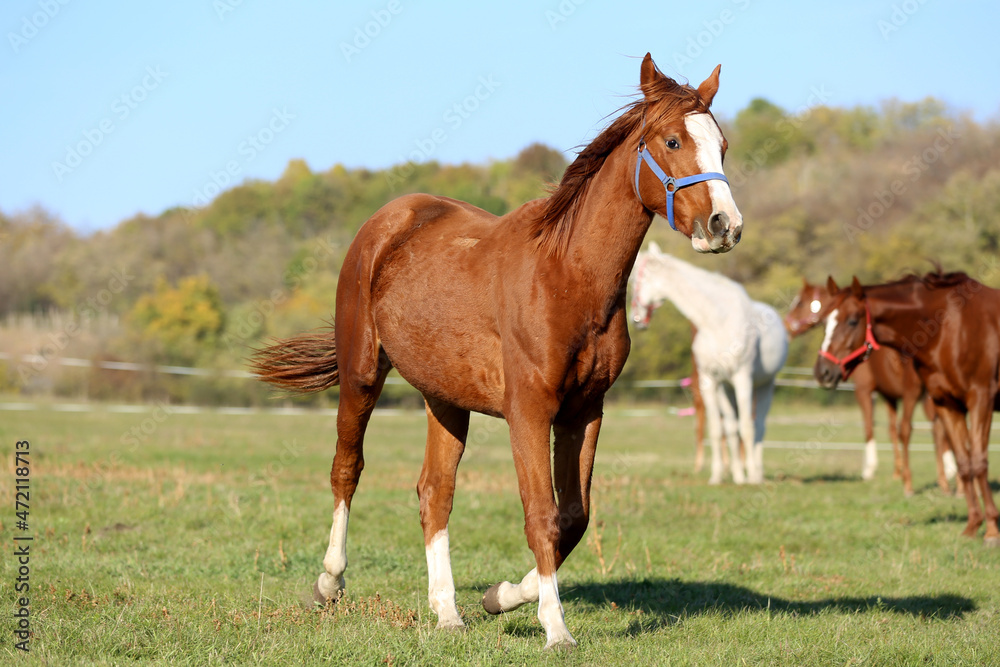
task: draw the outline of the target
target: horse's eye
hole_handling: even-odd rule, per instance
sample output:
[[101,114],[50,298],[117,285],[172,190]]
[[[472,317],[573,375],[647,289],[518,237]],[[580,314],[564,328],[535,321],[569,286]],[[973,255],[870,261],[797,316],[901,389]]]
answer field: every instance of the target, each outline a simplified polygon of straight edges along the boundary
[[855,317],[848,319],[847,324],[851,327],[856,327],[859,323],[859,318]]
[[667,147],[672,150],[676,150],[680,148],[680,143],[676,139],[672,138],[666,141]]

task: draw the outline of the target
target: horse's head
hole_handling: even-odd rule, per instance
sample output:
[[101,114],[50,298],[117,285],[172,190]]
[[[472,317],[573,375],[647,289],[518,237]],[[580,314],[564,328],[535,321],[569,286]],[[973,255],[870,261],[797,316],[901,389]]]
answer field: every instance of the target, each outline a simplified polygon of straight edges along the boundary
[[797,336],[802,334],[818,324],[826,315],[827,307],[831,301],[831,295],[824,286],[810,284],[807,280],[803,279],[803,285],[799,293],[792,302],[789,310],[784,319],[785,326],[790,335]]
[[831,296],[826,321],[825,335],[814,369],[814,377],[820,385],[829,389],[836,388],[839,382],[847,378],[855,368],[867,358],[871,351],[879,348],[872,333],[872,322],[864,288],[855,277],[850,288],[839,289],[831,277],[828,281],[828,290]]
[[728,145],[709,108],[719,86],[720,65],[696,90],[661,74],[648,53],[642,62],[640,87],[644,97],[644,117],[637,148],[634,186],[643,206],[668,219],[673,228],[691,238],[693,248],[699,252],[725,252],[732,249],[740,239],[743,221],[723,172],[723,159]]
[[632,295],[631,306],[631,315],[633,322],[638,329],[647,329],[654,310],[664,303],[662,292],[655,289],[654,280],[647,268],[651,258],[655,258],[663,253],[655,242],[650,242],[649,252],[638,252],[631,278]]

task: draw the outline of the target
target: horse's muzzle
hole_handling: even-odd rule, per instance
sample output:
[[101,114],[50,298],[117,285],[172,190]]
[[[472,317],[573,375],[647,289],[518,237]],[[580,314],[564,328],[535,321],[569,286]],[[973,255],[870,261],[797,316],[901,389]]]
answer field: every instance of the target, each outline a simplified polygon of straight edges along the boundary
[[742,219],[735,224],[730,221],[730,217],[725,211],[713,213],[710,217],[707,226],[700,220],[695,220],[691,237],[693,250],[703,253],[724,253],[734,248],[741,238],[742,230]]
[[836,389],[841,379],[842,374],[840,367],[823,358],[818,358],[814,368],[814,376],[818,384],[825,389]]

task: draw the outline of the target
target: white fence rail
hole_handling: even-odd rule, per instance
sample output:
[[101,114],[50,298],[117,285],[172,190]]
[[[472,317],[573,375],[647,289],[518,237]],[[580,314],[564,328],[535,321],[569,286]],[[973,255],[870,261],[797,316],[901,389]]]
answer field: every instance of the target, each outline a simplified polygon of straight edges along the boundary
[[[212,369],[167,365],[157,365],[105,360],[95,360],[65,357],[46,357],[34,354],[16,355],[0,352],[0,360],[18,361],[35,366],[52,363],[63,366],[85,368],[95,367],[111,370],[153,372],[167,374],[188,376],[219,377],[254,378],[253,374],[245,370],[233,369]],[[634,381],[629,386],[637,388],[675,388],[687,386],[685,379],[663,379]],[[777,386],[807,388],[820,388],[814,380],[779,377],[776,382]],[[780,375],[805,376],[812,377],[813,373],[812,369],[803,367],[784,367]],[[407,385],[406,381],[398,377],[388,377],[386,384]],[[853,383],[843,382],[838,385],[838,390],[853,391]]]

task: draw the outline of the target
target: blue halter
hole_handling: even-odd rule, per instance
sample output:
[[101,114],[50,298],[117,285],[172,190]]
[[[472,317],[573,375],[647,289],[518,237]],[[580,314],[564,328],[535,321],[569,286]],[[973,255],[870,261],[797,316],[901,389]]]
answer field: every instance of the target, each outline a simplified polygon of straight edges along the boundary
[[637,153],[634,188],[640,202],[645,206],[639,191],[639,181],[641,165],[645,161],[654,174],[664,186],[666,194],[666,201],[667,219],[671,228],[676,230],[674,219],[673,204],[674,195],[677,190],[700,182],[716,179],[729,183],[724,174],[717,172],[708,172],[676,179],[666,174],[649,152],[644,137],[639,142]]

